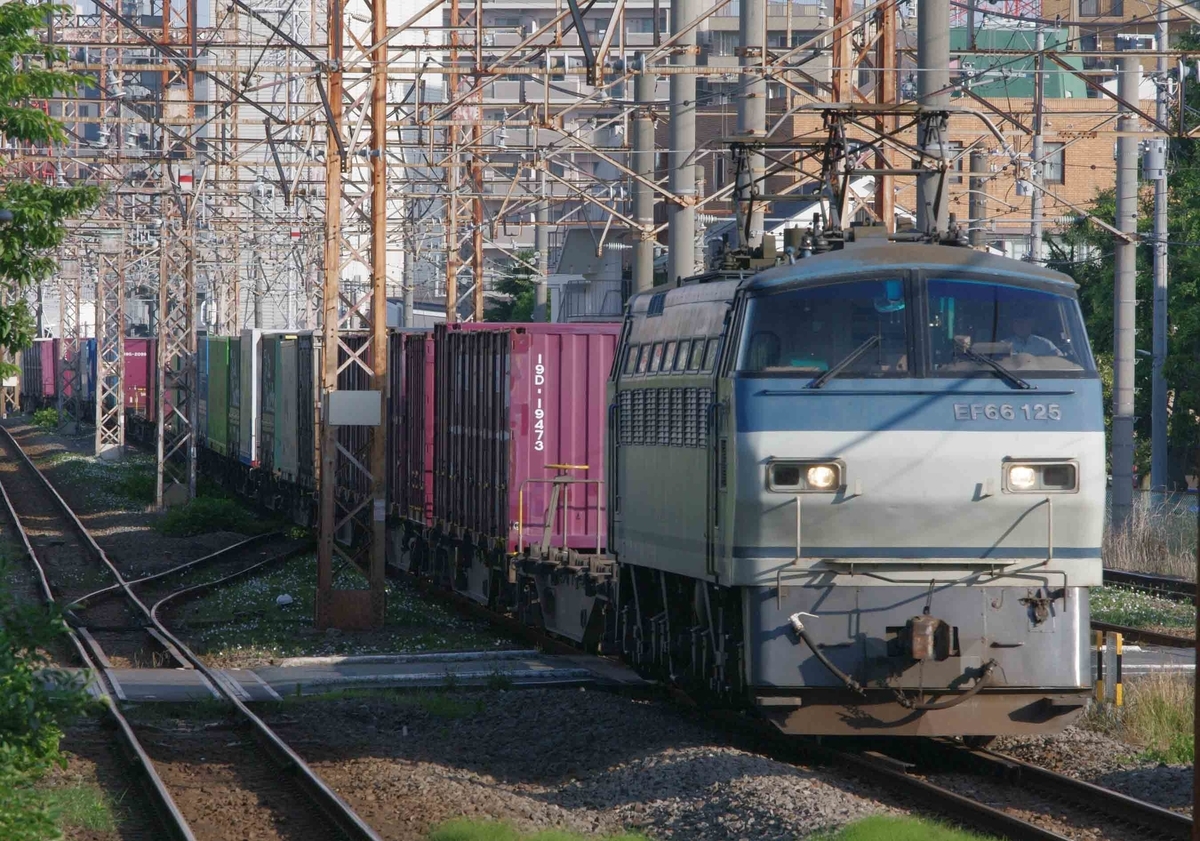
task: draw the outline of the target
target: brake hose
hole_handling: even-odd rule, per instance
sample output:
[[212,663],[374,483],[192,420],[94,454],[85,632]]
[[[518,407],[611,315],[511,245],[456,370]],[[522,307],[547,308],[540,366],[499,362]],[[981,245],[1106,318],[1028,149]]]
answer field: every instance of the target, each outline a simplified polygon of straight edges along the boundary
[[789,617],[789,623],[792,629],[802,641],[806,643],[818,661],[850,690],[865,697],[866,693],[863,687],[855,680],[832,663],[823,653],[807,633],[798,613]]
[[929,703],[913,701],[899,690],[895,690],[896,698],[901,705],[908,709],[916,711],[934,711],[950,709],[962,703],[978,694],[990,680],[992,673],[998,664],[994,658],[983,665],[982,672],[974,686],[965,692],[947,701],[936,703]]

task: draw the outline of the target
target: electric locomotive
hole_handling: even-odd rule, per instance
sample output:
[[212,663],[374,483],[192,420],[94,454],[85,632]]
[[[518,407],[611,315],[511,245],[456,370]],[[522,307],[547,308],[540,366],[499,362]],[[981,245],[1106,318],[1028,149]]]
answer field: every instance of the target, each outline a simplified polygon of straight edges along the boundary
[[615,562],[611,631],[619,648],[635,663],[679,682],[750,703],[788,734],[990,735],[1057,731],[1084,709],[1090,692],[1088,587],[1100,584],[1105,467],[1101,388],[1071,279],[1041,267],[963,248],[862,236],[842,248],[748,275],[718,273],[635,296],[630,303],[610,383],[608,549]]

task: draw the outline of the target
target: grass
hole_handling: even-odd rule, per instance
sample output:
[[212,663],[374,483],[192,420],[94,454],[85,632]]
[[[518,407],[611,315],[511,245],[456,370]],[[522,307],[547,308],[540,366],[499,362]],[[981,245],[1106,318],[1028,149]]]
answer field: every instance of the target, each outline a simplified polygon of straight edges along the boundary
[[[504,645],[483,623],[458,616],[447,608],[422,598],[416,591],[402,583],[389,583],[385,629],[371,633],[320,634],[312,628],[316,593],[316,556],[302,555],[259,575],[220,589],[181,607],[174,616],[180,625],[190,623],[189,643],[202,653],[232,666],[290,656],[386,653],[413,653],[437,651],[494,649]],[[335,587],[364,590],[367,582],[355,570],[342,569],[335,575]],[[294,601],[285,607],[276,606],[276,597],[286,592]]]
[[985,836],[917,818],[889,816],[873,816],[853,823],[831,834],[822,834],[814,837],[811,841],[993,841],[990,836]]
[[1121,531],[1106,529],[1102,549],[1103,562],[1106,567],[1196,580],[1196,496],[1187,494],[1136,493],[1128,529]]
[[647,836],[629,833],[605,836],[587,836],[555,829],[539,831],[533,834],[521,834],[507,824],[497,822],[459,819],[447,823],[433,830],[428,836],[428,841],[585,841],[589,838],[598,841],[602,838],[606,841],[649,841]]
[[1189,631],[1195,627],[1196,609],[1192,602],[1172,600],[1124,587],[1111,585],[1090,589],[1091,616],[1094,620],[1140,628],[1161,628],[1168,631],[1176,628]]
[[1175,765],[1192,763],[1194,759],[1193,720],[1194,684],[1191,675],[1162,673],[1124,682],[1125,702],[1123,707],[1093,705],[1084,721],[1086,726],[1140,747],[1143,760]]
[[41,789],[43,801],[60,830],[67,832],[71,830],[81,830],[93,832],[112,832],[117,828],[112,804],[107,794],[97,786],[85,784],[72,784]]

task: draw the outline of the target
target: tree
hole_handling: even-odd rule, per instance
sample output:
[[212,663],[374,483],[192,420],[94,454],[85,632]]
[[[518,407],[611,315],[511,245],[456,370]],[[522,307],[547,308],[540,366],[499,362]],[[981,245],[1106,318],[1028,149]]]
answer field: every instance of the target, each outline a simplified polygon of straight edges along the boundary
[[[1169,244],[1168,352],[1164,372],[1170,392],[1168,482],[1178,487],[1191,468],[1191,459],[1200,442],[1200,251],[1193,246],[1200,242],[1200,145],[1192,139],[1172,140],[1169,168]],[[1105,388],[1106,428],[1111,426],[1111,400],[1114,314],[1113,293],[1113,237],[1108,232],[1084,219],[1069,227],[1060,242],[1052,242],[1049,266],[1070,274],[1080,286],[1080,301]],[[1136,334],[1139,349],[1150,350],[1153,331],[1152,196],[1143,191],[1138,228],[1144,239],[1137,249],[1137,291]],[[1142,474],[1149,471],[1151,428],[1151,364],[1143,357],[1135,367],[1135,409],[1136,461]],[[1115,195],[1111,189],[1098,194],[1092,214],[1112,225],[1115,218]],[[1200,91],[1189,96],[1191,109],[1200,108]]]
[[[0,179],[0,208],[12,213],[11,221],[0,221],[0,320],[0,350],[14,353],[30,345],[35,324],[21,293],[29,287],[51,276],[56,268],[53,251],[67,236],[66,221],[95,205],[101,196],[98,187],[84,185],[57,187],[46,182],[43,171],[26,168],[14,172],[12,165]],[[37,103],[64,92],[73,91],[90,80],[61,69],[68,57],[65,48],[43,45],[34,33],[53,15],[71,13],[69,6],[11,0],[0,5],[0,131],[10,142],[44,150],[68,139],[62,124]],[[8,364],[0,365],[0,374],[10,375],[16,371]]]
[[536,302],[537,278],[533,265],[537,254],[531,250],[524,250],[517,253],[516,259],[505,271],[496,284],[495,290],[508,298],[491,305],[486,314],[486,320],[496,322],[532,322]]

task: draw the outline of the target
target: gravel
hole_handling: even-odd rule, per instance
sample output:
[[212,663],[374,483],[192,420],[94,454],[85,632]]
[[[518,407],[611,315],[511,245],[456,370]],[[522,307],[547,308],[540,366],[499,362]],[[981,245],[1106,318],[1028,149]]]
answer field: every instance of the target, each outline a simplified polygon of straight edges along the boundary
[[681,718],[677,709],[594,691],[534,690],[443,695],[379,695],[289,704],[268,720],[385,839],[417,841],[432,827],[455,817],[504,819],[524,832],[556,827],[590,834],[635,829],[659,839],[790,841],[876,813],[897,811],[875,799],[878,792],[837,772],[794,767],[733,747],[708,729]]
[[1140,751],[1135,747],[1100,733],[1074,726],[1055,736],[1001,738],[992,746],[995,750],[1043,767],[1182,813],[1191,814],[1193,769],[1191,765],[1167,765],[1142,759]]

